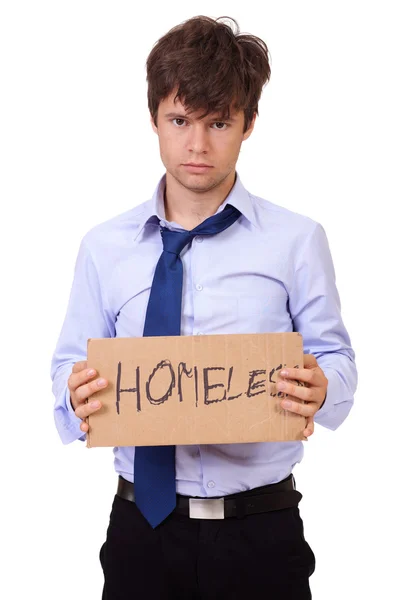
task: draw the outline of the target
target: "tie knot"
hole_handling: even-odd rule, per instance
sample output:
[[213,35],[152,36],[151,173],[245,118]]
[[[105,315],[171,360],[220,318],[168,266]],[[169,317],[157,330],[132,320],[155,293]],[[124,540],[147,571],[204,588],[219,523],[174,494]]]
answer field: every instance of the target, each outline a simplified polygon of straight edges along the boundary
[[179,256],[184,247],[196,236],[196,233],[189,231],[175,231],[164,227],[160,227],[164,250]]
[[185,246],[197,235],[213,235],[222,232],[235,222],[241,215],[240,211],[231,205],[227,204],[223,211],[208,218],[195,228],[190,231],[176,231],[170,230],[164,227],[160,227],[164,250],[170,252],[178,256]]

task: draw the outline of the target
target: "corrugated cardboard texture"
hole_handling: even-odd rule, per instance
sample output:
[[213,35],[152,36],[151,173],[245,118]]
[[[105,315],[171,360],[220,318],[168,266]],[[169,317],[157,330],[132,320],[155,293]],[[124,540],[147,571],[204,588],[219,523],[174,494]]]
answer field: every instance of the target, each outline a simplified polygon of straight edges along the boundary
[[280,406],[283,394],[275,389],[280,370],[285,366],[303,368],[303,343],[300,333],[272,333],[189,336],[92,339],[88,341],[88,365],[98,370],[99,375],[109,380],[109,387],[93,395],[101,401],[104,407],[89,417],[88,446],[119,446],[207,444],[302,440],[305,427],[305,418],[284,410]]

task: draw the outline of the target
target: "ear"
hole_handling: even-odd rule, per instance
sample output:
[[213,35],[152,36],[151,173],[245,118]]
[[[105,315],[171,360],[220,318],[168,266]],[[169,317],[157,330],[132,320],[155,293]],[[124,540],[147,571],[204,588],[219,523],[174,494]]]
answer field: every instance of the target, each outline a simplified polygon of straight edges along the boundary
[[154,132],[158,135],[158,129],[154,121],[153,116],[150,116],[150,122]]
[[254,128],[257,115],[254,112],[252,120],[249,125],[247,130],[246,131],[243,135],[243,141],[249,138]]

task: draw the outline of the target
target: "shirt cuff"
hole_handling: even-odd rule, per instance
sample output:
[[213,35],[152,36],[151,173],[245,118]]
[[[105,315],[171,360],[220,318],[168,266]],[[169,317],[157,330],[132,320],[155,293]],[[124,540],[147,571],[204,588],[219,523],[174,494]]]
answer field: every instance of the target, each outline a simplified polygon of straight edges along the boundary
[[69,413],[73,415],[81,421],[82,420],[75,416],[75,411],[72,405],[70,393],[68,387],[67,389],[65,398],[65,402]]
[[334,404],[334,398],[340,397],[341,388],[339,379],[335,371],[324,368],[324,374],[328,380],[328,384],[326,396],[323,406],[318,410],[315,416],[322,418],[333,408]]
[[353,398],[347,398],[343,397],[346,391],[343,387],[342,381],[339,374],[334,369],[324,368],[324,373],[328,380],[328,385],[326,399],[323,405],[314,416],[314,421],[320,425],[332,430],[336,430],[346,418],[353,404]]
[[64,444],[68,444],[78,439],[82,441],[86,441],[86,434],[81,431],[80,427],[82,420],[76,416],[73,408],[71,402],[69,391],[67,387],[64,398],[63,404],[59,404],[56,408],[54,413],[56,426],[61,439]]

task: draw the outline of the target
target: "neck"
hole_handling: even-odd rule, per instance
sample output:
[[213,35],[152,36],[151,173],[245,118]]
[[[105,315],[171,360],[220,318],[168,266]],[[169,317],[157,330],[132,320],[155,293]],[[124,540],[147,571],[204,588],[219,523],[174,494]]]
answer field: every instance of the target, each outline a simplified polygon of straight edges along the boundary
[[235,182],[235,171],[232,172],[222,182],[212,189],[205,191],[197,191],[188,189],[167,172],[166,175],[166,184],[164,202],[166,219],[177,223],[185,229],[189,231],[193,229],[209,217],[215,214],[230,192]]

